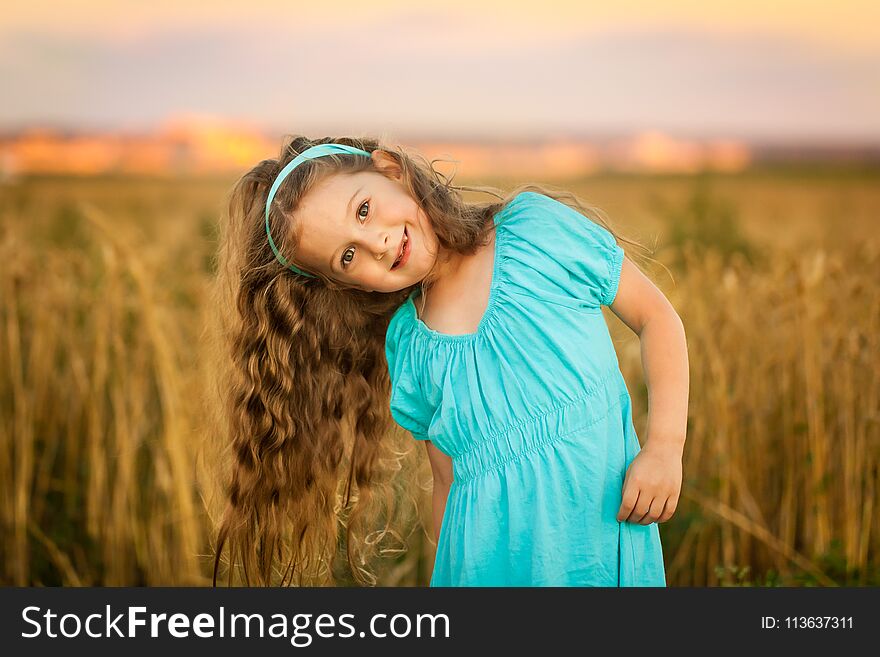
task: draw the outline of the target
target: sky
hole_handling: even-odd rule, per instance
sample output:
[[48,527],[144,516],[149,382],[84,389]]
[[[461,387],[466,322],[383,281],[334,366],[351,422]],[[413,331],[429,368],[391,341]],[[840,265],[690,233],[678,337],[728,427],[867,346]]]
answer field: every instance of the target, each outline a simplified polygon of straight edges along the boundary
[[391,0],[309,2],[266,0],[196,2],[192,0],[35,2],[7,3],[0,15],[0,131],[36,125],[133,130],[151,129],[177,116],[219,117],[287,132],[383,132],[496,137],[621,134],[653,129],[685,137],[880,143],[880,2],[863,0],[696,1],[688,0],[592,2],[562,0],[406,2]]

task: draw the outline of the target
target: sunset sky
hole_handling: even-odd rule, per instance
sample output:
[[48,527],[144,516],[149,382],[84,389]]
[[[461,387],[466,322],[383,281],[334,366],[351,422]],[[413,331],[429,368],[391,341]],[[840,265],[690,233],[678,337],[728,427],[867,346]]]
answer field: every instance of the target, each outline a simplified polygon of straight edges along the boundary
[[490,1],[401,2],[394,0],[315,2],[256,0],[230,2],[82,0],[78,2],[5,3],[0,19],[0,131],[38,124],[95,129],[149,129],[178,116],[219,117],[285,131],[342,133],[363,131],[424,132],[441,135],[550,136],[559,133],[606,134],[658,130],[685,137],[720,137],[745,139],[880,142],[880,4],[875,0],[774,2],[665,0],[648,2]]

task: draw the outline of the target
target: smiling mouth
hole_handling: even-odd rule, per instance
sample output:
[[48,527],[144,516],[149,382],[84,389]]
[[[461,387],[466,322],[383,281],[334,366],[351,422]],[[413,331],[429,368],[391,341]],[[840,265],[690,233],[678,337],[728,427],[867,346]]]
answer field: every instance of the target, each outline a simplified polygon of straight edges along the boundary
[[408,243],[409,241],[408,234],[405,227],[404,230],[404,234],[401,245],[400,249],[399,254],[392,265],[391,270],[395,270],[400,264],[403,260],[408,250]]

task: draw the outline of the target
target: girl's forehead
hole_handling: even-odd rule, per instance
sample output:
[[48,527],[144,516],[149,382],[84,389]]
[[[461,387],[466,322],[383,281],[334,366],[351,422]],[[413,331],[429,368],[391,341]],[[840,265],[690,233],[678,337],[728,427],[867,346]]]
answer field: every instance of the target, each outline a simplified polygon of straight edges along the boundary
[[328,217],[344,217],[353,196],[369,181],[368,172],[359,172],[355,173],[339,173],[331,174],[314,185],[301,199],[299,205],[300,212]]
[[294,214],[294,222],[298,238],[298,260],[308,267],[317,268],[326,274],[335,276],[331,269],[331,256],[336,248],[347,239],[349,222],[355,210],[354,206],[367,181],[364,177],[357,174],[333,174],[315,185],[301,200]]

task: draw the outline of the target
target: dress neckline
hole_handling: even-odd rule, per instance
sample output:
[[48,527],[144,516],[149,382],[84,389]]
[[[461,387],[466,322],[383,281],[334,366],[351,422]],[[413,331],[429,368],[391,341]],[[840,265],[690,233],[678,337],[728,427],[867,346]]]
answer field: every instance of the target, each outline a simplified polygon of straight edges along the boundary
[[419,293],[419,288],[415,289],[406,300],[413,322],[422,335],[428,338],[439,341],[465,343],[475,340],[484,333],[496,310],[499,288],[501,284],[504,241],[506,237],[505,232],[499,229],[502,223],[500,219],[523,194],[522,192],[512,199],[493,216],[495,231],[492,275],[487,306],[475,331],[461,334],[452,334],[438,331],[427,326],[418,316],[413,297]]

